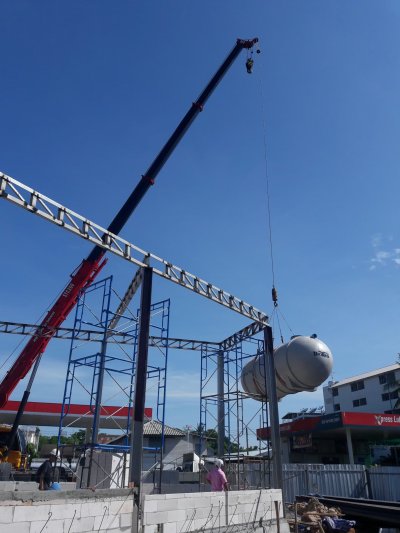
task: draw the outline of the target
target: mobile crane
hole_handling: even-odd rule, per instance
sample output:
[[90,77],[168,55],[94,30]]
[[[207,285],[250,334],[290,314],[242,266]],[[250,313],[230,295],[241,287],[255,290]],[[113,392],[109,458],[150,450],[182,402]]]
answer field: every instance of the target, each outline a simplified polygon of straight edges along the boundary
[[[106,263],[105,255],[106,251],[100,246],[95,246],[87,257],[71,275],[71,279],[36,330],[35,334],[28,342],[0,384],[0,408],[4,406],[13,390],[34,365],[29,382],[22,398],[8,441],[8,449],[12,446],[24,409],[29,397],[32,384],[42,355],[55,332],[63,322],[74,307],[80,292],[92,283]],[[259,38],[249,39],[237,39],[236,44],[198,98],[192,105],[159,153],[108,227],[108,231],[118,235],[148,190],[154,183],[158,174],[196,117],[203,109],[204,105],[242,50],[252,51]],[[249,70],[249,56],[246,63],[247,72],[251,73],[252,64]]]

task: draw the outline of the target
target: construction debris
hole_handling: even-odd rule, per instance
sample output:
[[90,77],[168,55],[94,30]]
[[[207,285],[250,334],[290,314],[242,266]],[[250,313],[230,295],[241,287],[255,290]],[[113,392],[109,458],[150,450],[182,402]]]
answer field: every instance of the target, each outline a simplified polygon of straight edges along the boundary
[[288,505],[288,510],[294,514],[294,518],[288,520],[292,530],[296,533],[301,532],[319,533],[324,532],[343,532],[354,533],[355,521],[339,518],[344,516],[339,507],[328,507],[323,504],[315,497],[311,497],[307,502],[296,503]]

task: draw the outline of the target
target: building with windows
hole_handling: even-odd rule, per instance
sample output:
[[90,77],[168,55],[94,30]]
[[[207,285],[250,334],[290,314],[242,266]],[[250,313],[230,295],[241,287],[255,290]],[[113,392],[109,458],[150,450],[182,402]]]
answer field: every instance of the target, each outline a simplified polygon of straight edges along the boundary
[[329,381],[328,386],[323,389],[325,408],[325,413],[330,414],[349,411],[375,413],[395,414],[400,413],[400,364],[397,363],[389,366],[338,381]]

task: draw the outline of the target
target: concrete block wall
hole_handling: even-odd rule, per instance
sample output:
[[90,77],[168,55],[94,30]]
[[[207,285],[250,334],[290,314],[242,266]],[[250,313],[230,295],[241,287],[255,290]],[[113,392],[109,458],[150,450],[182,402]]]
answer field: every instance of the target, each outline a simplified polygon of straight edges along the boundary
[[241,524],[248,526],[253,525],[254,529],[263,525],[272,525],[282,521],[281,531],[285,531],[284,526],[282,502],[282,495],[280,490],[271,489],[219,492],[170,494],[152,495],[145,495],[143,509],[143,533],[156,533],[160,531],[164,533],[177,533],[201,530],[215,530]]
[[100,490],[95,493],[88,491],[57,492],[53,491],[39,492],[4,492],[0,493],[0,532],[9,533],[66,533],[90,533],[94,531],[102,533],[130,533],[132,529],[133,495],[132,491],[125,489],[115,490]]
[[[7,491],[18,491],[22,492],[22,491],[26,492],[39,491],[38,484],[32,481],[0,481],[0,492]],[[60,483],[62,490],[74,490],[76,483],[74,482],[62,482]]]

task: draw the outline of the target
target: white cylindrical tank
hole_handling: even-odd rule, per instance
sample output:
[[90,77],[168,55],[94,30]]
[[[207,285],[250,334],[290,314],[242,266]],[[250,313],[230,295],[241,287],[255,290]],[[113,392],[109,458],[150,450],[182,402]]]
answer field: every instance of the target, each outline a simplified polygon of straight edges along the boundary
[[[326,344],[317,338],[302,336],[295,336],[288,342],[274,350],[274,358],[276,374],[276,383],[278,400],[288,394],[292,394],[302,391],[313,391],[327,379],[331,373],[333,364],[332,353]],[[260,355],[248,362],[242,370],[241,381],[244,391],[254,398],[261,401],[267,399],[264,360],[264,356]]]

